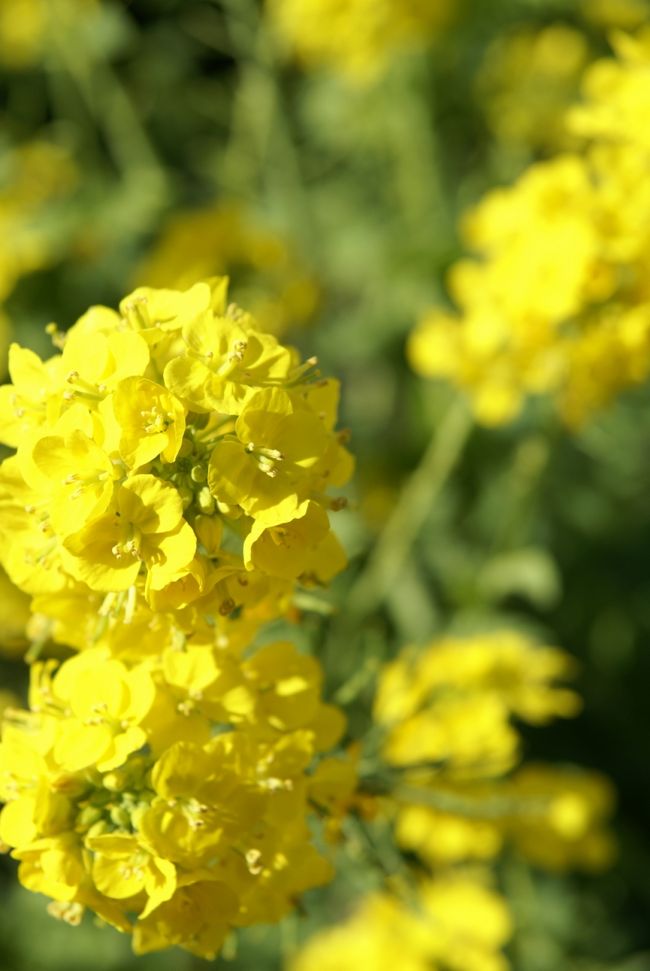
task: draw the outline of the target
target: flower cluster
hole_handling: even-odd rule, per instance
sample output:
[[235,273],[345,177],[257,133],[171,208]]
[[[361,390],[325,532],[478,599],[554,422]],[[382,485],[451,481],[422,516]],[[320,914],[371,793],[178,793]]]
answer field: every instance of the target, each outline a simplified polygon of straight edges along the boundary
[[289,326],[304,323],[314,314],[318,300],[318,288],[286,241],[280,236],[258,225],[240,205],[222,203],[176,214],[163,229],[162,233],[136,270],[134,276],[135,285],[183,289],[198,280],[217,275],[228,275],[233,281],[238,303],[247,307],[262,329],[277,335],[283,333]]
[[226,301],[226,280],[197,284],[185,292],[140,288],[122,302],[119,313],[104,307],[92,307],[65,335],[53,334],[63,351],[46,361],[13,344],[8,362],[13,383],[0,389],[0,414],[4,442],[18,450],[0,467],[0,559],[14,583],[34,596],[34,610],[50,618],[53,638],[83,649],[89,643],[106,643],[117,653],[160,653],[161,645],[189,637],[222,646],[246,646],[258,620],[286,610],[295,583],[324,584],[346,564],[342,548],[329,527],[328,511],[342,501],[326,497],[327,487],[343,485],[351,473],[352,460],[335,428],[338,393],[337,382],[316,378],[313,358],[301,365],[295,352],[258,330],[250,316]]
[[461,260],[452,268],[448,285],[461,314],[435,309],[423,320],[410,339],[410,356],[414,367],[423,374],[446,378],[471,393],[477,418],[488,425],[506,422],[519,412],[528,394],[548,394],[554,397],[566,423],[578,427],[622,389],[644,380],[650,370],[650,299],[646,272],[650,251],[650,200],[646,177],[650,147],[644,120],[650,113],[650,40],[642,33],[636,39],[620,35],[615,43],[619,58],[597,62],[586,72],[584,104],[570,112],[569,128],[584,141],[584,150],[532,166],[511,188],[492,191],[465,220],[466,239],[480,257]]
[[[386,788],[388,813],[394,817],[396,842],[408,854],[420,858],[415,874],[405,868],[384,892],[367,897],[347,923],[317,934],[298,955],[290,971],[344,971],[361,966],[380,969],[407,968],[411,971],[505,971],[510,966],[502,951],[514,928],[506,902],[493,888],[494,876],[486,866],[500,853],[506,840],[529,860],[552,870],[574,865],[597,869],[611,859],[612,840],[602,825],[613,807],[610,785],[596,774],[529,765],[509,775],[517,760],[519,738],[511,722],[513,716],[535,725],[578,712],[578,695],[557,683],[573,673],[572,659],[556,648],[538,647],[516,632],[503,631],[481,636],[440,640],[417,652],[408,648],[382,670],[375,702],[375,716],[380,732],[383,761],[393,772]],[[371,776],[361,785],[372,790]]]
[[267,0],[271,22],[295,56],[309,68],[325,66],[350,80],[364,82],[380,73],[394,54],[402,48],[418,44],[446,23],[452,6],[451,0],[347,0],[346,4],[335,0]]
[[456,971],[505,971],[507,964],[500,950],[510,936],[512,928],[510,916],[503,900],[485,883],[467,876],[454,875],[422,882],[412,900],[399,900],[386,894],[375,894],[367,898],[347,922],[330,930],[322,931],[312,938],[290,966],[290,971],[355,971],[359,968],[371,968],[375,971]]
[[513,717],[534,725],[577,714],[581,701],[572,690],[555,683],[573,673],[572,658],[553,647],[538,647],[517,633],[505,631],[479,637],[436,641],[418,655],[407,651],[383,670],[374,714],[385,730],[384,759],[398,771],[402,781],[395,785],[396,839],[403,848],[416,853],[432,867],[447,866],[471,860],[486,861],[497,856],[507,841],[533,863],[555,870],[572,866],[599,870],[612,860],[612,838],[602,826],[614,807],[611,785],[598,774],[531,764],[515,769],[520,755],[520,738],[512,723]]
[[320,701],[321,671],[315,660],[301,655],[287,642],[270,644],[240,664],[207,648],[167,651],[159,663],[122,664],[102,648],[92,648],[63,663],[37,662],[32,669],[29,710],[7,711],[0,750],[0,795],[6,804],[0,816],[0,837],[20,862],[19,877],[25,887],[53,898],[49,911],[75,925],[87,907],[119,930],[133,934],[134,949],[140,954],[176,944],[204,957],[214,957],[230,928],[278,920],[291,909],[296,895],[331,878],[331,864],[315,850],[307,820],[308,810],[325,812],[334,773],[339,795],[355,788],[352,765],[319,754],[336,744],[345,726],[341,713]]

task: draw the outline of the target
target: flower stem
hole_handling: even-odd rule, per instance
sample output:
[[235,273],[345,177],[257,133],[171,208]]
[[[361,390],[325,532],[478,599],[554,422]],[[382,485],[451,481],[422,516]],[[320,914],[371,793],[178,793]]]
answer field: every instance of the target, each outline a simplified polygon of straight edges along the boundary
[[463,399],[455,398],[444,416],[422,458],[401,492],[397,502],[361,574],[352,588],[345,604],[346,616],[359,621],[381,605],[399,574],[433,503],[452,473],[461,455],[473,424],[471,415]]

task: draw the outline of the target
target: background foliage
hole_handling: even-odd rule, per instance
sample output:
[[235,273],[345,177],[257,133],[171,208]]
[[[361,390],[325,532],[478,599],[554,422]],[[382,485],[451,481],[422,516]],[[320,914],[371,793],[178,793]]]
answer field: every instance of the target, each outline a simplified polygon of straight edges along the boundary
[[[331,590],[305,603],[301,637],[319,652],[329,677],[329,694],[345,706],[356,732],[368,725],[373,673],[402,644],[439,634],[512,625],[568,649],[580,660],[585,712],[578,720],[527,734],[527,755],[604,770],[618,786],[620,858],[616,869],[598,879],[542,876],[506,859],[501,876],[519,924],[510,954],[515,971],[641,971],[650,967],[647,733],[647,686],[650,673],[650,581],[647,577],[650,393],[646,386],[627,393],[578,435],[562,430],[544,402],[534,402],[516,422],[500,430],[473,429],[451,389],[416,379],[405,362],[404,341],[421,312],[444,300],[444,271],[462,251],[457,231],[460,215],[488,187],[509,182],[532,161],[564,148],[562,131],[543,139],[578,88],[579,66],[608,51],[607,24],[627,16],[632,27],[650,14],[644,3],[580,3],[558,0],[460,0],[447,27],[427,44],[398,54],[368,83],[353,83],[325,67],[305,70],[287,55],[257,0],[134,0],[130,4],[31,0],[23,5],[0,3],[0,298],[12,336],[42,351],[48,346],[42,327],[53,319],[64,329],[91,303],[114,304],[133,286],[156,272],[172,284],[173,275],[230,272],[236,299],[258,300],[278,328],[344,383],[343,421],[350,429],[359,467],[349,509],[335,519],[352,564]],[[46,917],[41,900],[16,886],[10,861],[3,861],[3,906],[0,910],[0,967],[17,971],[149,969],[183,971],[203,963],[179,951],[135,960],[122,939],[86,923],[75,931]],[[362,833],[351,832],[336,884],[307,897],[305,914],[276,929],[246,933],[237,952],[216,961],[222,967],[275,969],[310,930],[345,913],[347,902],[379,880]],[[521,60],[508,63],[507,41],[560,24],[581,41],[559,52],[554,85],[524,79]],[[190,228],[159,248],[171,222],[190,209],[217,214]],[[29,33],[29,7],[38,26],[22,54],[9,40],[13,15]],[[2,669],[6,686],[21,691],[21,662],[5,660]],[[468,439],[453,475],[441,483],[464,434]],[[444,444],[427,466],[427,444],[435,432]],[[39,3],[58,10],[39,22]],[[563,70],[573,56],[577,71]]]

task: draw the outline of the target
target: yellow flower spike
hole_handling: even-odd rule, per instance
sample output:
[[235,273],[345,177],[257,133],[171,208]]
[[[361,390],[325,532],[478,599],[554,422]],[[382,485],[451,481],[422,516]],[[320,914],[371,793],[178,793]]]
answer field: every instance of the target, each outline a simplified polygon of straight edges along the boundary
[[290,971],[307,971],[315,967],[322,971],[351,971],[359,967],[371,967],[377,971],[388,971],[396,967],[405,971],[426,971],[439,967],[456,971],[506,971],[508,964],[500,949],[512,934],[512,922],[504,900],[476,877],[458,875],[425,881],[415,889],[409,901],[377,893],[366,897],[351,918],[338,926],[319,931],[290,962]]

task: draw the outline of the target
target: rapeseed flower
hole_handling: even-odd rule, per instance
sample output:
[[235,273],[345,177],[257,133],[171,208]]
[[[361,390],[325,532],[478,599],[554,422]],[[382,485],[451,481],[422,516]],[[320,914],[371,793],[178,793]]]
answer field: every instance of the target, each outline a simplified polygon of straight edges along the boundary
[[[343,485],[352,473],[352,460],[335,428],[339,386],[318,376],[314,359],[301,364],[294,351],[258,329],[250,316],[226,302],[226,281],[217,280],[182,291],[140,289],[122,302],[119,313],[98,306],[89,310],[64,337],[52,331],[61,351],[43,363],[34,353],[13,345],[8,359],[12,384],[0,388],[3,441],[17,452],[0,466],[0,519],[4,526],[0,557],[14,583],[35,597],[35,611],[50,618],[53,638],[83,649],[88,643],[112,644],[118,653],[125,649],[122,622],[143,633],[139,650],[159,652],[163,631],[171,642],[190,633],[198,640],[246,646],[257,612],[261,621],[286,609],[294,583],[324,584],[345,565],[345,556],[329,525],[328,511],[340,505],[326,490]],[[231,637],[230,616],[236,617],[242,633]],[[46,597],[53,589],[63,594],[60,600]]]
[[508,843],[533,863],[554,870],[578,867],[591,871],[610,864],[615,848],[605,824],[613,809],[613,793],[609,782],[597,773],[530,765],[519,767],[520,739],[513,718],[538,726],[558,717],[571,717],[581,709],[578,694],[557,682],[572,676],[576,666],[570,657],[556,648],[537,646],[516,632],[504,631],[486,635],[437,641],[420,652],[405,651],[382,671],[375,703],[375,718],[384,731],[383,758],[396,774],[387,791],[392,794],[396,841],[406,850],[416,853],[432,868],[494,859]]
[[[91,648],[62,663],[38,661],[32,668],[29,710],[7,709],[0,748],[0,795],[6,804],[0,815],[0,837],[18,861],[22,885],[52,898],[50,913],[76,924],[86,907],[120,930],[133,934],[134,950],[141,953],[177,945],[208,959],[214,957],[231,928],[279,920],[292,909],[297,895],[332,878],[331,864],[315,849],[308,818],[328,814],[327,779],[311,771],[323,752],[336,746],[346,726],[341,711],[321,701],[322,674],[316,660],[298,654],[290,643],[269,644],[240,665],[210,647],[168,648],[160,659],[128,665],[114,658],[106,648]],[[355,786],[353,762],[327,758],[320,764],[349,766],[335,782],[330,769],[329,792],[351,793]]]
[[437,308],[421,321],[408,344],[412,364],[421,374],[445,378],[470,393],[478,421],[494,426],[515,418],[529,395],[551,395],[567,425],[578,428],[625,387],[642,382],[650,372],[650,304],[647,291],[650,200],[646,177],[650,146],[643,118],[650,117],[650,66],[648,38],[642,33],[636,38],[621,36],[616,41],[617,58],[594,63],[585,74],[583,104],[569,111],[567,126],[581,141],[581,149],[532,166],[511,187],[491,191],[464,220],[465,238],[478,257],[463,259],[452,267],[448,282],[458,313]]

